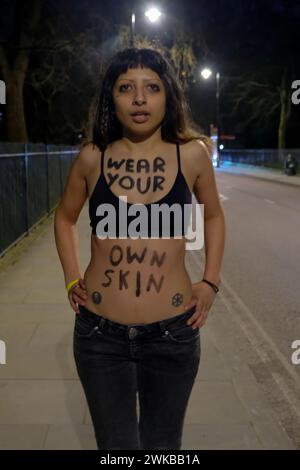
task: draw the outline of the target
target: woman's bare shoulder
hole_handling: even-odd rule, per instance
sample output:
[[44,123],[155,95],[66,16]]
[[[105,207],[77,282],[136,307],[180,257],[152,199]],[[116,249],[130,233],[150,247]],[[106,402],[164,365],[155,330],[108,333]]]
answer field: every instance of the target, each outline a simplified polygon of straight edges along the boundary
[[94,143],[91,141],[87,141],[89,142],[84,142],[79,149],[79,152],[77,156],[78,165],[84,168],[85,168],[86,172],[88,172],[92,169],[94,168],[95,164],[99,161],[100,155],[100,150],[98,146]]
[[210,156],[210,150],[205,141],[201,139],[193,139],[183,144],[183,148],[185,156],[185,161],[187,166],[192,174],[197,176],[206,169],[205,168],[211,159]]
[[212,142],[210,138],[206,136],[202,138],[193,139],[185,143],[184,146],[188,149],[193,153],[200,154],[198,153],[203,154],[203,153],[209,156],[210,156],[211,150]]
[[91,158],[94,156],[99,156],[100,150],[97,144],[96,144],[92,141],[86,141],[80,146],[79,151],[80,154],[82,158]]

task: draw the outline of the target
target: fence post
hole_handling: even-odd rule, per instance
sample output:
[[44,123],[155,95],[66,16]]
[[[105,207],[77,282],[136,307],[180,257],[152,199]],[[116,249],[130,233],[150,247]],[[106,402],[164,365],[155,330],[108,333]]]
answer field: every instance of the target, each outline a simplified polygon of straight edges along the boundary
[[29,207],[28,186],[28,145],[26,142],[24,145],[24,160],[23,158],[24,164],[24,179],[23,184],[25,196],[25,224],[26,236],[28,236],[29,226]]
[[45,155],[46,173],[46,206],[47,212],[49,215],[50,208],[50,204],[49,185],[49,170],[48,151],[48,144],[45,144]]

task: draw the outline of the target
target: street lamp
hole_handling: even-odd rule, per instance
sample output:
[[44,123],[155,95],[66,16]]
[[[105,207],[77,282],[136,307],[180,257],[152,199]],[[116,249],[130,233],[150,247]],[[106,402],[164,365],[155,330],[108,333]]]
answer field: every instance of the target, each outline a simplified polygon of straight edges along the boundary
[[[218,71],[216,74],[216,116],[215,121],[216,119],[217,137],[217,159],[216,166],[219,167],[220,165],[219,163],[220,159],[219,155],[220,147],[220,74]],[[201,72],[201,76],[206,80],[208,80],[213,74],[213,72],[208,68],[203,68]]]
[[131,46],[134,47],[135,28],[135,14],[136,13],[132,12],[131,19]]
[[206,68],[202,70],[201,73],[202,77],[205,79],[211,78],[209,77],[212,75],[212,71],[210,69]]
[[150,22],[155,22],[159,19],[161,15],[161,11],[155,7],[152,7],[145,12],[145,16],[149,19]]
[[[148,20],[152,23],[155,23],[160,17],[162,13],[159,9],[155,7],[152,7],[147,10],[144,14]],[[136,13],[132,12],[131,17],[131,46],[134,47],[135,45],[135,14]]]

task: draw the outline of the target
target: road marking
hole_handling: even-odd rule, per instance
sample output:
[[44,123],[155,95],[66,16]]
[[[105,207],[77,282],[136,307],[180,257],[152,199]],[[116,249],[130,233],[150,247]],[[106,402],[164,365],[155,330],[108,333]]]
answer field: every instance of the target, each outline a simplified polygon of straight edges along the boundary
[[274,203],[276,202],[269,199],[264,199],[264,201],[269,203],[272,204],[276,204]]

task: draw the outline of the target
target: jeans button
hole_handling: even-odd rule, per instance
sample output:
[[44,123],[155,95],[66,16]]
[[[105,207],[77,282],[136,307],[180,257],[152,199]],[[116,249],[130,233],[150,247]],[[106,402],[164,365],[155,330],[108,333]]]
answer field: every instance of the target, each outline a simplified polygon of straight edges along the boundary
[[132,327],[130,327],[129,330],[128,334],[130,339],[133,339],[137,334],[138,333],[136,328]]

